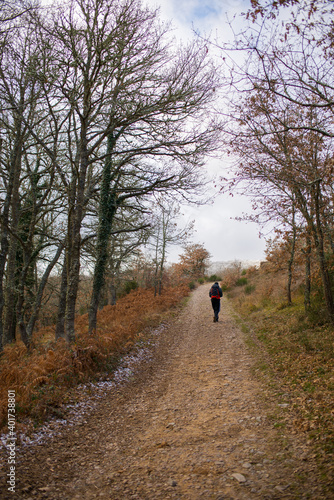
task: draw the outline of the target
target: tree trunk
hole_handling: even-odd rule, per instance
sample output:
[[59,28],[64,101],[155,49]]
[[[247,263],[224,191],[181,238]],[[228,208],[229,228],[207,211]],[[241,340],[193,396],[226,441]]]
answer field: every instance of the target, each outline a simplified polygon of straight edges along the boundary
[[19,279],[17,295],[16,312],[16,319],[19,326],[20,333],[21,339],[26,346],[29,347],[30,341],[27,335],[24,318],[24,312],[25,290],[25,286],[26,278],[28,273],[29,265],[29,261],[28,263],[29,258],[27,255],[23,255],[24,260],[22,264],[22,268]]
[[166,236],[166,232],[167,228],[165,227],[163,227],[163,237],[162,252],[160,264],[159,275],[159,296],[161,295],[162,291],[162,282],[163,278],[164,268],[166,257],[166,251],[167,245]]
[[14,181],[16,169],[15,168],[16,163],[14,159],[11,163],[6,195],[3,207],[1,222],[1,232],[0,255],[0,350],[1,352],[7,339],[4,338],[4,333],[3,314],[5,302],[4,278],[6,262],[9,249],[9,216],[12,197],[14,186]]
[[112,305],[116,305],[117,300],[116,287],[114,283],[110,283],[109,288],[109,303]]
[[[17,298],[16,287],[16,273],[17,239],[13,236],[17,231],[19,220],[19,203],[20,205],[19,193],[22,152],[22,137],[20,131],[17,136],[16,143],[12,153],[11,170],[13,183],[12,188],[12,193],[10,202],[11,208],[11,230],[12,234],[9,243],[6,276],[5,301],[4,336],[4,344],[15,341],[16,321],[16,313],[15,311]],[[17,130],[21,130],[21,121],[16,126]]]
[[38,317],[42,302],[44,290],[51,272],[58,260],[64,247],[64,243],[60,243],[56,252],[52,260],[47,267],[40,281],[38,288],[37,293],[32,311],[27,326],[24,321],[23,314],[19,319],[19,323],[21,335],[22,339],[27,347],[30,347],[32,337],[35,325]]
[[332,286],[327,264],[324,247],[324,243],[323,228],[321,220],[321,209],[320,204],[321,194],[320,185],[321,181],[320,178],[317,182],[313,183],[312,189],[314,194],[315,213],[316,219],[316,226],[317,236],[315,241],[316,249],[319,259],[319,263],[323,282],[325,299],[328,313],[331,321],[334,325],[334,302],[333,297]]
[[92,295],[89,310],[89,334],[93,334],[96,330],[97,324],[97,314],[101,291],[104,285],[104,280],[105,272],[108,256],[108,246],[110,238],[113,218],[116,212],[116,200],[114,191],[110,193],[112,178],[112,152],[115,144],[115,140],[113,134],[108,135],[107,155],[102,177],[101,188],[99,212],[99,223],[96,248],[97,254],[94,271]]
[[318,231],[314,236],[315,245],[319,263],[322,280],[323,284],[324,294],[327,310],[331,321],[334,325],[334,306],[332,290],[331,282],[328,270],[327,265],[324,249],[324,244],[321,230],[319,235]]
[[[83,121],[81,125],[81,132],[79,162],[80,167],[78,175],[72,182],[70,197],[68,225],[67,248],[66,263],[67,261],[67,287],[66,302],[65,325],[65,334],[67,342],[74,342],[75,338],[75,320],[76,304],[79,285],[80,273],[81,235],[81,228],[84,215],[85,199],[85,191],[86,177],[88,165],[87,138],[87,124]],[[85,110],[83,115],[87,114]]]
[[306,239],[305,264],[305,281],[304,304],[305,310],[307,313],[310,309],[311,303],[311,247],[311,239],[309,234],[307,232]]
[[288,272],[287,293],[287,300],[289,305],[293,304],[292,303],[291,284],[292,286],[292,272],[294,260],[295,250],[296,236],[295,215],[295,209],[294,202],[293,200],[292,213],[292,224],[293,230],[291,244],[290,253],[290,257],[288,263]]
[[[80,231],[75,238],[73,238],[73,242],[68,250],[67,258],[68,262],[67,271],[67,285],[66,302],[65,325],[65,334],[67,342],[74,342],[75,338],[75,317],[76,303],[79,284],[80,272],[80,252],[81,244]],[[74,226],[79,232],[82,225],[78,223],[80,218],[77,214]]]
[[65,253],[62,272],[61,277],[61,282],[59,299],[58,308],[56,328],[55,335],[55,339],[56,341],[61,338],[65,338],[65,323],[66,305],[67,283],[67,266],[66,251]]
[[300,207],[299,207],[312,233],[317,255],[322,281],[327,311],[331,323],[334,324],[334,303],[330,277],[329,274],[326,259],[324,248],[324,241],[321,221],[320,212],[320,205],[319,201],[320,193],[320,181],[313,183],[311,194],[314,202],[315,218],[308,213],[307,206],[304,196],[300,191],[295,191],[299,200]]
[[328,270],[327,265],[324,249],[322,235],[317,233],[316,229],[313,227],[313,235],[319,264],[323,287],[327,311],[331,322],[334,324],[334,306],[332,290],[331,282]]

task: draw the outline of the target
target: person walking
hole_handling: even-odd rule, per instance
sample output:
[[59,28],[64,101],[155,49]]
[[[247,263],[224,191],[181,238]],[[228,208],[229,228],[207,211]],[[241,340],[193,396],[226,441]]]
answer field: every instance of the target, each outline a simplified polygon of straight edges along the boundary
[[209,293],[210,299],[211,297],[211,302],[214,313],[214,317],[213,321],[218,323],[220,308],[220,300],[223,295],[222,290],[217,281],[211,286]]

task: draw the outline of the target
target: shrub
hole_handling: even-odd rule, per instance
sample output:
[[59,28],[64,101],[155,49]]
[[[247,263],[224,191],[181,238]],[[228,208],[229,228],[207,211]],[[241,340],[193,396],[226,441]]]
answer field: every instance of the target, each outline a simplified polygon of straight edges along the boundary
[[136,290],[138,287],[138,282],[134,280],[128,280],[130,281],[126,281],[124,285],[124,290],[125,294],[129,294],[132,290]]
[[253,285],[246,285],[245,290],[244,290],[246,295],[250,295],[255,289],[255,286]]
[[237,278],[236,285],[237,286],[242,286],[247,285],[248,280],[246,279],[248,278],[242,277],[238,279]]
[[222,277],[220,276],[216,276],[218,275],[215,274],[211,275],[208,279],[208,281],[216,282],[217,281],[221,281],[222,279]]

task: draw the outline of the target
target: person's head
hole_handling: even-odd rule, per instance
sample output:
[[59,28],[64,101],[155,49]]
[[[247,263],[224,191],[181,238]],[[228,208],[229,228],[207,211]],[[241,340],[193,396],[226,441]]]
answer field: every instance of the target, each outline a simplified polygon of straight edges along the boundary
[[218,285],[218,281],[217,280],[214,284]]

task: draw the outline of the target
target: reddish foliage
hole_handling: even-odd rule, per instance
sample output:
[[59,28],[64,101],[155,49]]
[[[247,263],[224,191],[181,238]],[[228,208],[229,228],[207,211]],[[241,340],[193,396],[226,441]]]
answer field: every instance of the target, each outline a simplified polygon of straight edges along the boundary
[[47,414],[52,406],[56,407],[64,398],[64,388],[73,386],[99,372],[108,369],[111,360],[129,350],[141,336],[144,328],[158,324],[165,313],[189,293],[189,288],[184,286],[165,289],[161,296],[154,297],[154,291],[141,289],[132,292],[113,306],[107,306],[98,313],[98,327],[95,335],[88,336],[88,314],[79,316],[76,321],[77,341],[69,346],[62,340],[55,343],[52,339],[54,335],[54,328],[49,327],[39,331],[34,337],[34,347],[29,353],[22,342],[6,346],[0,364],[0,424],[6,426],[7,410],[7,394],[9,389],[16,391],[17,415],[30,415],[36,418],[40,418]]

